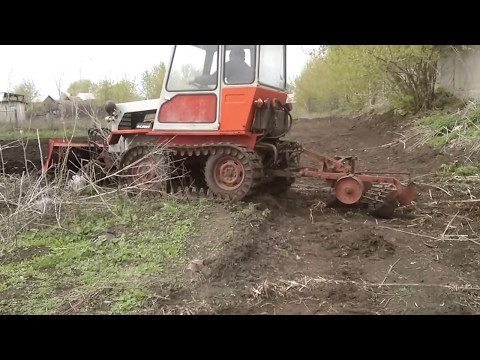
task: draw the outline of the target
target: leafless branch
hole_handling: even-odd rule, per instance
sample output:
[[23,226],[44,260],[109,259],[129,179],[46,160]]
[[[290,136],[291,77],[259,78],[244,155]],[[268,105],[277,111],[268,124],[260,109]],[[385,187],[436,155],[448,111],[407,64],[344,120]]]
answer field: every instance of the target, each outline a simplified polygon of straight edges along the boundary
[[385,277],[381,283],[382,284],[384,284],[388,276],[392,270],[395,265],[400,261],[400,257],[396,262],[391,265],[390,266],[388,271],[387,272]]

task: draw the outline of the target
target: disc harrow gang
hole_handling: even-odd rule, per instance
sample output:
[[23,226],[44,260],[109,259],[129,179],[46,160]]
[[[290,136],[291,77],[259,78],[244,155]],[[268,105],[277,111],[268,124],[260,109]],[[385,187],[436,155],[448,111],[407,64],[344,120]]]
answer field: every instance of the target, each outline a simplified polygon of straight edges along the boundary
[[393,184],[389,183],[384,184],[380,183],[376,184],[372,183],[370,188],[365,193],[362,198],[372,204],[372,207],[376,209],[377,208],[384,203],[389,193],[393,192],[397,189]]
[[[346,206],[369,205],[373,208],[373,215],[384,218],[391,218],[396,207],[410,205],[417,196],[414,183],[410,181],[408,185],[403,184],[396,178],[378,173],[369,172],[355,173],[355,160],[354,156],[329,158],[304,149],[305,154],[318,161],[317,167],[309,167],[299,169],[299,176],[322,178],[326,180],[330,183],[337,202]],[[394,173],[396,174],[409,175],[408,173]]]

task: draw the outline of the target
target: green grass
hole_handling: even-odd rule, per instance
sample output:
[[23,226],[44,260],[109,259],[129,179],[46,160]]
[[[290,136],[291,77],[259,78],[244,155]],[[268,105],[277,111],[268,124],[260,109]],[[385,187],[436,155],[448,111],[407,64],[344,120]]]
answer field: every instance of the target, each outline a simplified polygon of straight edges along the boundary
[[[59,130],[39,130],[38,135],[39,138],[60,138],[81,137],[85,137],[87,133],[85,129],[75,129],[75,131],[71,129],[66,130],[66,131],[58,129]],[[37,130],[27,130],[23,131],[15,130],[7,130],[5,131],[0,131],[0,140],[18,140],[37,139]]]
[[448,136],[442,135],[441,136],[437,136],[430,139],[428,144],[434,148],[440,148],[446,145],[448,142],[449,141]]
[[460,117],[456,114],[436,114],[429,117],[424,118],[420,120],[420,124],[427,126],[434,130],[438,131],[445,130],[451,131],[459,123]]
[[434,136],[427,142],[434,148],[441,148],[454,142],[469,142],[476,141],[480,135],[480,109],[474,109],[466,114],[461,115],[460,113],[446,114],[439,113],[419,120],[418,124],[426,127],[433,131]]
[[66,119],[62,121],[58,119],[47,120],[43,117],[39,117],[32,120],[28,120],[25,124],[17,128],[3,124],[0,127],[0,140],[16,140],[37,139],[37,129],[40,138],[58,138],[83,137],[87,135],[87,129],[93,126],[93,122],[90,118],[72,119]]
[[468,115],[468,119],[472,122],[471,123],[478,125],[480,124],[480,109],[474,111]]
[[467,136],[471,138],[476,138],[480,137],[480,129],[473,129],[469,131],[466,133],[466,137]]
[[465,176],[473,176],[478,174],[479,172],[479,168],[475,166],[460,166],[462,167],[458,167],[455,172],[456,175]]
[[[166,276],[164,270],[185,264],[188,241],[194,230],[194,220],[202,213],[206,205],[202,203],[191,203],[171,202],[135,205],[128,202],[119,205],[115,214],[93,212],[87,208],[62,225],[63,229],[53,228],[32,229],[18,236],[18,247],[11,246],[0,259],[0,295],[0,314],[55,314],[67,311],[73,311],[70,304],[78,304],[73,313],[94,313],[117,314],[135,313],[141,306],[144,300],[152,294],[151,286],[155,279]],[[29,249],[34,255],[15,261],[8,262],[16,252],[26,253]],[[107,231],[116,234],[111,236]]]
[[475,166],[468,165],[466,166],[457,166],[456,164],[450,163],[452,164],[445,164],[440,167],[440,175],[444,175],[465,176],[471,176],[478,175],[479,173],[479,167]]
[[450,143],[459,137],[459,133],[451,133],[447,135],[442,135],[436,136],[430,139],[429,142],[430,146],[431,146],[435,148],[440,148]]
[[251,215],[256,211],[255,204],[253,203],[249,203],[246,207],[241,210],[242,214],[246,216],[250,216]]

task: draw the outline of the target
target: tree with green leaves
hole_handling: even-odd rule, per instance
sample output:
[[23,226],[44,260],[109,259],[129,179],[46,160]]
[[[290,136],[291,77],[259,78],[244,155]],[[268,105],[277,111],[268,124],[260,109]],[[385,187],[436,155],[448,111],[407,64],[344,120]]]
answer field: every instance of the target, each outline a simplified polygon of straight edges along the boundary
[[143,72],[141,78],[141,82],[142,94],[146,99],[150,99],[159,98],[161,93],[163,82],[165,77],[166,67],[162,61],[161,63],[152,67],[152,69]]
[[18,85],[13,88],[13,92],[17,94],[24,95],[24,98],[25,102],[29,103],[33,102],[31,101],[40,95],[39,94],[40,90],[36,88],[35,83],[31,80],[25,80],[20,84]]
[[84,80],[78,80],[70,84],[67,90],[68,93],[72,96],[76,96],[80,93],[88,93],[92,92],[94,85],[91,80],[86,79],[82,79]]
[[321,53],[313,53],[300,76],[295,79],[295,98],[297,103],[304,106],[307,112],[317,112],[323,110],[329,110],[334,109],[338,106],[337,101],[338,97],[343,93],[343,89],[340,89],[340,83],[333,78],[333,74],[328,67],[326,57]]
[[329,45],[325,51],[319,51],[313,54],[310,61],[296,82],[297,94],[297,100],[306,106],[310,103],[317,101],[323,105],[331,99],[340,99],[343,104],[357,109],[367,106],[375,97],[384,97],[394,106],[413,111],[431,108],[435,97],[435,88],[438,60],[453,46],[443,45]]
[[118,103],[140,100],[140,97],[137,91],[135,81],[131,80],[125,79],[116,82],[106,79],[94,85],[93,88],[95,95],[97,104],[101,106],[108,100],[114,101]]
[[[388,100],[395,106],[414,111],[422,109],[430,109],[433,104],[438,61],[443,54],[443,47],[435,45],[363,45],[341,46],[332,46],[332,53],[336,53],[338,62],[345,64],[345,61],[351,62],[355,65],[350,67],[350,80],[358,80],[366,91],[367,96],[377,93],[382,87]],[[339,57],[344,58],[339,61]]]

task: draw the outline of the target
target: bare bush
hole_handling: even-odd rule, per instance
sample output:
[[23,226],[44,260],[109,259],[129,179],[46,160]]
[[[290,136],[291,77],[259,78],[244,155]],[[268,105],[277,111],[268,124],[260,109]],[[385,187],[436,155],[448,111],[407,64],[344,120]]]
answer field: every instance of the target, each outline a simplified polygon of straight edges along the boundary
[[[105,186],[105,184],[116,184],[116,179],[120,178],[130,168],[135,167],[141,159],[121,171],[116,170],[108,174],[99,174],[97,165],[95,161],[86,162],[76,173],[68,168],[68,149],[61,162],[52,168],[53,174],[25,171],[20,175],[14,175],[8,174],[3,170],[0,178],[0,242],[4,245],[9,242],[16,241],[18,235],[30,227],[35,226],[53,225],[62,228],[63,221],[76,211],[87,208],[115,213],[118,198],[132,193],[140,195],[147,193],[164,192],[163,184],[169,180],[171,164],[165,160],[163,149],[154,146],[145,157],[158,158],[158,162],[152,163],[152,170],[162,175],[152,179],[141,172],[135,181],[130,181],[127,186],[121,188],[116,186]],[[4,169],[2,153],[0,148],[0,168]],[[25,164],[29,161],[23,146],[23,157]],[[21,151],[22,146],[17,145]]]

